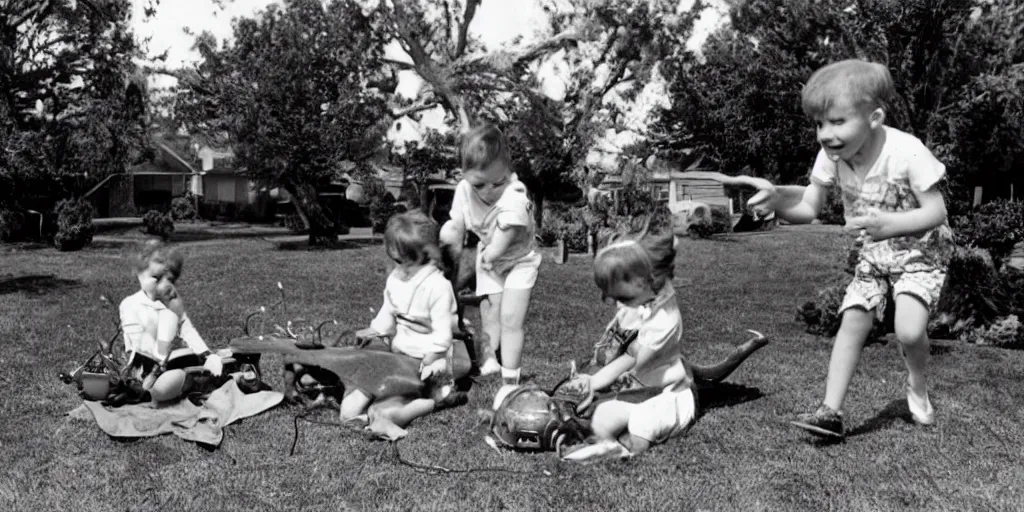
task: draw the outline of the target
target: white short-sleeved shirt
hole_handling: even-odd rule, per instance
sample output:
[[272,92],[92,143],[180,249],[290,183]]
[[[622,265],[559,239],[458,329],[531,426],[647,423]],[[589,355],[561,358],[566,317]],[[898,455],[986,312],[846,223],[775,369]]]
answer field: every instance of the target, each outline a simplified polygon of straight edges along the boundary
[[[453,333],[457,324],[457,307],[452,285],[438,268],[432,264],[425,266],[407,279],[398,268],[389,275],[385,288],[383,305],[370,326],[379,333],[391,336],[391,350],[419,359],[430,353],[444,353],[453,345]],[[422,334],[410,327],[409,318],[424,321],[429,324],[431,332]]]
[[[150,299],[142,290],[127,297],[120,303],[119,310],[121,324],[125,346],[128,352],[138,353],[157,361],[161,360],[167,354],[160,354],[157,347],[157,330],[160,314],[174,314],[161,302]],[[195,354],[200,354],[209,350],[207,345],[196,330],[186,312],[178,320],[178,336]]]
[[[931,189],[945,176],[946,168],[917,137],[897,129],[885,126],[886,139],[880,154],[864,178],[859,177],[846,161],[833,162],[822,148],[817,155],[811,174],[811,180],[825,186],[838,182],[843,194],[845,213],[847,218],[863,215],[866,208],[873,206],[885,210],[900,208],[908,209],[904,203],[914,196],[904,197],[909,191],[923,192]],[[898,190],[889,190],[894,186],[903,188],[901,196]]]
[[[886,140],[876,161],[862,178],[844,161],[833,162],[823,150],[819,151],[809,179],[820,185],[827,186],[837,182],[841,190],[846,220],[865,215],[871,207],[887,212],[897,212],[913,210],[920,207],[916,194],[930,190],[945,176],[945,167],[917,137],[885,125]],[[945,266],[953,247],[952,232],[946,222],[920,235],[899,237],[868,243],[861,250],[862,263],[872,267],[872,273],[887,273],[895,271],[926,271]]]
[[471,231],[476,234],[484,245],[489,244],[496,230],[515,226],[527,228],[518,232],[505,252],[493,261],[495,268],[509,268],[522,259],[529,256],[536,246],[535,235],[534,207],[524,184],[513,173],[507,186],[499,199],[492,206],[484,203],[470,184],[465,179],[459,182],[456,188],[450,212],[451,219],[463,229]]
[[[632,356],[636,356],[640,346],[654,351],[654,355],[643,372],[635,375],[644,386],[655,387],[663,387],[676,384],[687,383],[691,380],[684,365],[681,352],[682,320],[672,284],[666,283],[652,302],[638,307],[629,307],[620,305],[615,317],[609,325],[605,335],[599,345],[597,352],[605,351],[604,360],[597,363],[606,365],[623,349]],[[602,348],[600,344],[608,342],[608,346]]]

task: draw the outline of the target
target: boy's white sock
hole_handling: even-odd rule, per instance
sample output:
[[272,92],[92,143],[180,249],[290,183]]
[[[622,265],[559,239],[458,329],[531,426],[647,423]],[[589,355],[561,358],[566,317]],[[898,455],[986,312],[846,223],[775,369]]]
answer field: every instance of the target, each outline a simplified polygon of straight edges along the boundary
[[501,366],[501,375],[503,384],[508,385],[519,385],[519,383],[521,372],[521,368],[512,369]]

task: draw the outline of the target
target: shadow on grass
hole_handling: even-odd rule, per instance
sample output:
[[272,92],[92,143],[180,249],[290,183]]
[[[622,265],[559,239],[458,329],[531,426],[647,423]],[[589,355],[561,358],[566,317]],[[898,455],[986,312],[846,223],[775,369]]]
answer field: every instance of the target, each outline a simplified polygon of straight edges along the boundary
[[57,278],[52,275],[28,275],[16,277],[10,276],[0,277],[0,295],[4,295],[22,292],[45,293],[51,291],[63,290],[69,288],[79,286],[79,281]]
[[305,240],[294,242],[280,242],[275,244],[276,250],[289,251],[323,251],[346,250],[356,249],[382,245],[381,239],[361,239],[359,240],[342,240],[326,245],[318,245],[312,246]]
[[698,404],[701,416],[713,408],[730,407],[758,399],[764,396],[760,389],[726,382],[711,384],[700,384],[697,388]]
[[846,437],[853,437],[882,430],[890,426],[897,421],[901,421],[907,423],[912,423],[911,415],[907,403],[905,399],[895,399],[874,416],[855,428],[846,433]]

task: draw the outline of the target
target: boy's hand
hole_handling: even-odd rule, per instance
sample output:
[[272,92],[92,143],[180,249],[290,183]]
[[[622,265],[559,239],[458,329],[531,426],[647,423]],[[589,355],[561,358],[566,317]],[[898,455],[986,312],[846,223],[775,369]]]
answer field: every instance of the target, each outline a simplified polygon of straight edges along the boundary
[[[711,178],[725,185],[738,186],[747,186],[755,188],[759,191],[747,201],[747,207],[755,213],[760,216],[766,215],[776,210],[778,206],[778,192],[774,184],[765,179],[746,175],[729,176],[724,174],[715,172],[711,174]],[[750,171],[749,166],[739,172]]]
[[879,241],[887,239],[892,236],[891,229],[890,214],[882,211],[876,208],[869,208],[866,214],[862,216],[850,218],[844,228],[847,232],[859,233],[859,240],[866,243],[872,241]]
[[766,180],[758,179],[757,184],[758,192],[748,200],[747,207],[751,210],[758,216],[764,216],[769,214],[777,209],[778,195],[776,187]]

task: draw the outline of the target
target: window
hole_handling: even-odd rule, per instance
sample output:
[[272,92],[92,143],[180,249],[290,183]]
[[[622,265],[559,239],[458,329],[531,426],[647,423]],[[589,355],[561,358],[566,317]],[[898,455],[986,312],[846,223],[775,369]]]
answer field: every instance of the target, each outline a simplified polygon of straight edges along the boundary
[[683,201],[688,199],[690,195],[691,195],[686,186],[680,182],[676,182],[676,201]]
[[651,184],[652,190],[655,200],[660,201],[668,201],[670,197],[669,193],[669,186],[668,182],[663,184]]

